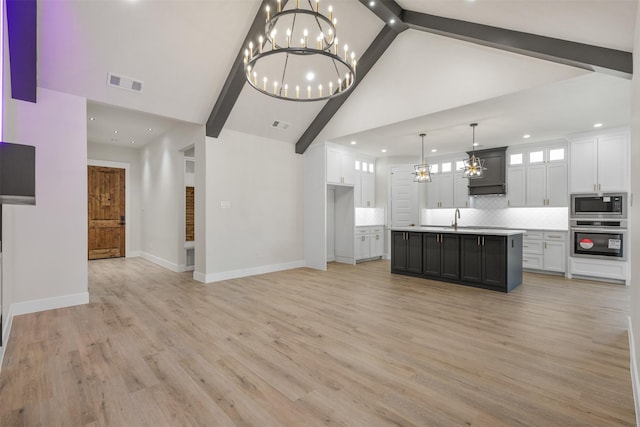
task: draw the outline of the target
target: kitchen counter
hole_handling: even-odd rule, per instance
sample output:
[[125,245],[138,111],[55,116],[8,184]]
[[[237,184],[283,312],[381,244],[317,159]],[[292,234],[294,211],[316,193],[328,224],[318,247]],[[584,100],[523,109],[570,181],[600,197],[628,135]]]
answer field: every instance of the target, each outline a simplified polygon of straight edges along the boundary
[[522,243],[524,230],[458,228],[413,226],[415,227],[393,227],[391,231],[391,273],[412,276],[505,292],[511,291],[522,283]]
[[395,227],[391,228],[392,231],[411,232],[436,233],[470,234],[477,235],[509,236],[520,234],[524,234],[527,230],[490,228],[471,228],[459,227],[455,230],[453,227],[433,226],[415,226],[411,227]]

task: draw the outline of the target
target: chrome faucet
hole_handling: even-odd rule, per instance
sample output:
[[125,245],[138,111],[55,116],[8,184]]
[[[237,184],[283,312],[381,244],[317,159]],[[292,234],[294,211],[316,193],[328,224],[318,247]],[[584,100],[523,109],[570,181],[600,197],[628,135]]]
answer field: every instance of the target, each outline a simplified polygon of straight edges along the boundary
[[458,227],[458,223],[457,221],[460,217],[460,209],[458,208],[457,207],[454,213],[454,221],[452,224],[452,225],[455,231]]

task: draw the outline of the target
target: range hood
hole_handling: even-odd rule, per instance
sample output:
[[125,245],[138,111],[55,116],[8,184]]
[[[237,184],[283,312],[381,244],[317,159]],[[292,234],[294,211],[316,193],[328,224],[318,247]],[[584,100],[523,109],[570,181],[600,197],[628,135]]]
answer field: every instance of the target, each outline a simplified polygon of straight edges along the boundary
[[[506,147],[495,148],[475,151],[475,155],[484,161],[484,165],[486,169],[483,173],[481,177],[469,179],[469,195],[475,196],[484,195],[502,195],[506,194]],[[466,154],[471,155],[471,151]]]
[[0,204],[35,205],[35,147],[26,145],[0,142]]

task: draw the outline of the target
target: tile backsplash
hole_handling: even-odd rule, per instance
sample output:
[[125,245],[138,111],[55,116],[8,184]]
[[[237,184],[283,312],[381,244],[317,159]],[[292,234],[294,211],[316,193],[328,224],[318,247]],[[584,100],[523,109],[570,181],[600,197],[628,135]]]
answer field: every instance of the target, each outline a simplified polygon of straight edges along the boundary
[[[530,229],[528,228],[543,229],[568,229],[568,207],[509,208],[505,197],[476,197],[473,201],[474,208],[461,208],[461,218],[457,221],[460,226],[481,226]],[[455,209],[423,209],[421,217],[422,225],[449,226],[453,222]]]
[[355,225],[360,226],[381,225],[385,224],[385,219],[384,208],[355,208]]

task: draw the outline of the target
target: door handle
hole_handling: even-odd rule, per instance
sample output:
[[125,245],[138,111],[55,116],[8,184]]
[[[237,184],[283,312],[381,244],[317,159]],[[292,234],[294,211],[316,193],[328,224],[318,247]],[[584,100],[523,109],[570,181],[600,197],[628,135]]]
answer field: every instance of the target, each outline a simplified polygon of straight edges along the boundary
[[477,236],[477,246],[480,246],[480,236]]
[[485,238],[486,237],[482,236],[482,246],[486,245],[485,244]]

